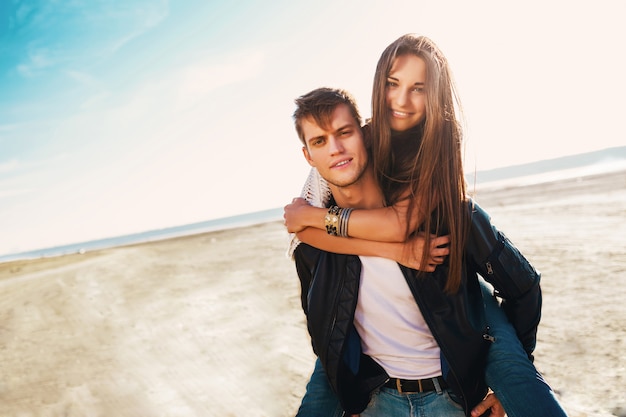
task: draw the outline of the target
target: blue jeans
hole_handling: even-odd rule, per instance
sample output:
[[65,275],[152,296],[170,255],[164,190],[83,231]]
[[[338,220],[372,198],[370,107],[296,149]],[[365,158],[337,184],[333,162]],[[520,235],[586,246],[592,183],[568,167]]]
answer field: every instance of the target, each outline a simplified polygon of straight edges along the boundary
[[306,392],[303,398],[296,417],[341,417],[343,414],[343,410],[337,398],[328,381],[327,377],[319,359],[317,357],[313,373],[306,387]]
[[481,288],[483,292],[487,322],[490,328],[490,333],[495,339],[489,349],[485,374],[487,384],[494,392],[502,404],[509,417],[526,417],[531,416],[554,417],[566,417],[566,414],[556,398],[554,393],[529,359],[520,342],[513,327],[500,307],[489,285],[481,279]]
[[413,393],[409,394],[401,393],[392,388],[382,387],[374,393],[367,409],[360,414],[361,417],[400,416],[412,417],[425,416],[465,417],[465,413],[461,405],[452,400],[449,396],[447,390],[439,391],[433,391],[422,393]]
[[[446,390],[425,393],[403,394],[393,389],[383,387],[374,392],[367,409],[360,414],[361,417],[390,416],[455,416],[464,417],[465,415],[461,406],[450,398]],[[315,367],[296,417],[339,417],[343,416],[343,410],[334,392],[330,386],[324,370],[318,357],[315,363]]]

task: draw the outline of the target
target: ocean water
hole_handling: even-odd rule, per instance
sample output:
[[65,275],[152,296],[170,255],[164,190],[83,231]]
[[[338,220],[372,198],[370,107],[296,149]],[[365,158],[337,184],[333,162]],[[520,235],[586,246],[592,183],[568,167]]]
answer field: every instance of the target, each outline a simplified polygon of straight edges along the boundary
[[[563,157],[555,159],[467,174],[467,180],[471,188],[475,184],[478,189],[496,189],[502,187],[520,186],[611,172],[622,171],[626,174],[626,146],[583,154]],[[5,255],[0,255],[0,263],[10,261],[59,256],[133,244],[204,233],[212,231],[248,226],[282,219],[283,211],[282,206],[277,208],[213,220],[114,237]]]
[[282,219],[283,213],[283,207],[212,220],[184,225],[101,239],[54,247],[46,248],[0,256],[0,263],[10,261],[59,256],[78,253],[132,244],[141,243],[209,232],[253,225]]

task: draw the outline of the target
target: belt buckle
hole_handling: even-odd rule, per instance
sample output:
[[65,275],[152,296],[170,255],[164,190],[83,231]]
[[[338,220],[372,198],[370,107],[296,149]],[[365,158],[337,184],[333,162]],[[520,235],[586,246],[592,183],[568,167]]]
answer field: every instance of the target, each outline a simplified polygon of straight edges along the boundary
[[[396,378],[396,387],[399,393],[411,393],[414,391],[403,391],[402,388],[401,380],[400,378]],[[418,386],[418,391],[416,392],[422,393],[423,391],[422,380],[420,379],[421,380],[417,380]]]

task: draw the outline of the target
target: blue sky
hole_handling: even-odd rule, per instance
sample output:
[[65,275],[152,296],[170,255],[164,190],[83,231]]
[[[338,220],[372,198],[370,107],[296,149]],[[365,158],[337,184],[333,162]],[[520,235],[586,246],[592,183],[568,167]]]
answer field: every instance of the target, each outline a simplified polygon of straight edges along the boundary
[[529,1],[512,4],[496,1],[353,1],[218,1],[193,0],[23,1],[0,2],[0,255],[15,252],[190,223],[281,206],[297,195],[308,170],[291,122],[294,98],[318,86],[338,86],[352,91],[368,116],[371,85],[375,64],[384,47],[405,32],[429,35],[449,57],[468,119],[466,168],[480,170],[624,145],[623,121],[626,65],[621,55],[626,32],[620,20],[626,10],[621,1]]

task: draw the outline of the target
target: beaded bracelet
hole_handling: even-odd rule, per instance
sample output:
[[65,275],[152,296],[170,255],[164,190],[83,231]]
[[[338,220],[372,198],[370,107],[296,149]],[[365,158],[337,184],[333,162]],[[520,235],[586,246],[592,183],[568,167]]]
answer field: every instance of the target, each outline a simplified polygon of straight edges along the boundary
[[329,235],[344,237],[348,237],[348,220],[350,215],[352,211],[352,208],[340,208],[336,206],[331,206],[325,216],[325,226],[326,230]]
[[339,227],[339,217],[340,211],[339,207],[335,206],[331,206],[325,216],[325,224],[326,230],[329,235],[337,236]]

